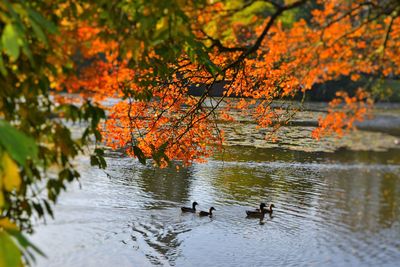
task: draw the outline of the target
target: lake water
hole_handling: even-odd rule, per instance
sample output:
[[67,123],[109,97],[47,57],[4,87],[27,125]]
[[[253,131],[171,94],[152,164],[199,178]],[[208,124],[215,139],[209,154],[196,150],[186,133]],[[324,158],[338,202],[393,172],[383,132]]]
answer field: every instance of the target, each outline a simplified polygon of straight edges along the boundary
[[[156,169],[150,166],[142,166],[134,160],[115,152],[108,152],[107,162],[109,166],[107,173],[91,167],[86,156],[79,159],[81,174],[81,187],[76,183],[70,186],[67,193],[63,193],[55,210],[56,220],[48,220],[47,225],[39,224],[31,240],[47,254],[47,258],[37,258],[37,266],[231,266],[400,266],[400,150],[354,152],[342,149],[333,153],[292,151],[275,148],[261,148],[234,146],[203,164],[195,164],[187,168]],[[257,207],[260,202],[273,203],[276,207],[272,217],[266,216],[263,225],[258,219],[246,219],[245,210]],[[180,206],[189,206],[193,200],[201,204],[197,209],[208,210],[211,205],[217,209],[213,218],[181,213]]]

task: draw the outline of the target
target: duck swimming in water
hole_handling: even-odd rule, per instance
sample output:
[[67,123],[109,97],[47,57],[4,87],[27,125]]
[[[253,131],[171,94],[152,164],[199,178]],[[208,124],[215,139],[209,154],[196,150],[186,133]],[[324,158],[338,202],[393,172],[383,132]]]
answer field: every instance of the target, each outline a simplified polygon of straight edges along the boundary
[[199,216],[207,216],[212,217],[213,213],[212,215],[212,211],[213,211],[217,210],[213,207],[212,206],[209,210],[209,212],[204,211],[200,211],[199,214]]
[[196,211],[196,205],[198,205],[198,204],[196,201],[192,203],[192,208],[188,207],[181,207],[181,211],[184,212],[188,212],[195,213]]
[[264,218],[264,215],[267,213],[271,215],[273,213],[273,209],[271,208],[275,208],[274,204],[270,204],[269,208],[265,208],[266,206],[265,202],[260,204],[260,209],[256,209],[255,211],[246,210],[247,217],[260,218]]
[[264,208],[264,210],[265,212],[270,214],[270,216],[273,212],[272,208],[275,208],[274,204],[270,204],[269,208]]
[[256,208],[255,211],[259,212],[266,207],[266,204],[264,203],[260,203],[260,204],[259,208]]
[[258,218],[264,217],[265,212],[266,214],[266,208],[265,210],[266,205],[265,203],[261,203],[260,205],[260,209],[252,210],[246,210],[247,217],[251,217]]

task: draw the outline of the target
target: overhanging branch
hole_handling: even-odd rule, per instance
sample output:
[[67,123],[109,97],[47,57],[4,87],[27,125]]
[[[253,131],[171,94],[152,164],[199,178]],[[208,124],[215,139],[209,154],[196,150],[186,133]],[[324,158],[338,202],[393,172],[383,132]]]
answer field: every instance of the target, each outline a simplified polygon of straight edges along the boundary
[[[284,12],[288,10],[296,8],[306,3],[309,0],[301,0],[285,6],[279,6],[278,4],[274,5],[277,9],[274,13],[269,19],[267,24],[260,35],[257,39],[253,46],[252,46],[241,54],[236,60],[223,69],[225,71],[236,66],[236,65],[240,63],[251,54],[257,51],[261,45],[263,43],[262,42],[277,18]],[[274,1],[267,1],[271,3]]]

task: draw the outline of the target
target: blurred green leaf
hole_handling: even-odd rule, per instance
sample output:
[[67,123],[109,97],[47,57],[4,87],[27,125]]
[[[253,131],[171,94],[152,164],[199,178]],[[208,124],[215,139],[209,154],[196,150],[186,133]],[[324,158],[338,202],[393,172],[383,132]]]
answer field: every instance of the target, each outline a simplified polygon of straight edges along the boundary
[[[6,76],[7,74],[7,69],[5,67],[3,57],[4,56],[0,55],[0,71],[3,76]],[[0,51],[1,49],[1,43],[0,45]]]
[[27,12],[28,12],[30,18],[31,18],[44,28],[50,33],[54,34],[58,32],[57,26],[52,22],[46,19],[39,13],[33,10],[34,9],[27,8]]
[[34,140],[23,133],[16,129],[7,122],[3,120],[0,120],[0,145],[6,149],[13,159],[17,161],[20,165],[25,166],[27,158],[34,160],[37,160],[38,150],[37,146]]
[[18,247],[8,233],[3,230],[0,230],[0,267],[20,267],[21,265],[21,253]]
[[32,28],[35,33],[36,37],[42,42],[47,45],[48,45],[47,38],[45,34],[39,25],[33,20],[31,20],[31,24]]
[[20,246],[26,249],[29,248],[34,249],[32,250],[44,257],[46,257],[46,255],[36,246],[27,239],[20,231],[16,230],[7,230],[7,232],[17,240]]
[[18,40],[18,34],[16,30],[12,24],[7,24],[4,29],[2,35],[1,39],[4,51],[7,55],[9,55],[12,60],[17,60],[19,56],[20,52],[20,50]]
[[146,158],[144,154],[141,149],[137,146],[133,146],[133,150],[135,155],[138,159],[140,163],[145,164],[146,164]]

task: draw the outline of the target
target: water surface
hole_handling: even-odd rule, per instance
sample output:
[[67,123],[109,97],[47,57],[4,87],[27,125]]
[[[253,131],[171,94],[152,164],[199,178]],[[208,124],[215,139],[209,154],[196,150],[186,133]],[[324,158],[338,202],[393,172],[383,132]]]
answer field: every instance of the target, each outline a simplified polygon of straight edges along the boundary
[[[340,150],[334,153],[317,153],[237,146],[229,148],[222,154],[203,164],[196,164],[187,168],[156,169],[150,166],[142,166],[134,160],[114,152],[109,152],[107,159],[109,167],[107,173],[90,167],[89,160],[83,156],[79,162],[82,175],[81,186],[74,184],[62,196],[55,210],[56,219],[38,227],[32,240],[48,255],[47,259],[39,258],[37,266],[276,266],[398,266],[400,259],[400,150],[381,152],[359,152]],[[257,219],[246,219],[244,210],[257,207],[261,201],[275,204],[276,209],[272,217],[266,217],[262,225]],[[200,203],[199,209],[206,210],[213,205],[217,210],[213,218],[201,218],[193,214],[180,214],[181,205],[189,205],[193,200]]]

